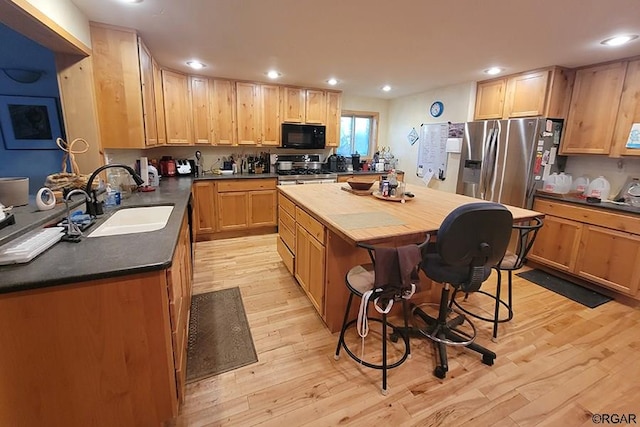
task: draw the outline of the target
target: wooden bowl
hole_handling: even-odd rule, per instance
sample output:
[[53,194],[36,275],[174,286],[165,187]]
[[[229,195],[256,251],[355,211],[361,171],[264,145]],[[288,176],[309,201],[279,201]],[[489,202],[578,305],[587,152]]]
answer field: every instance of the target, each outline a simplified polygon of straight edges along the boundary
[[352,189],[356,190],[360,190],[364,191],[369,190],[374,183],[375,181],[374,179],[366,178],[352,178],[348,180],[347,181],[347,182]]

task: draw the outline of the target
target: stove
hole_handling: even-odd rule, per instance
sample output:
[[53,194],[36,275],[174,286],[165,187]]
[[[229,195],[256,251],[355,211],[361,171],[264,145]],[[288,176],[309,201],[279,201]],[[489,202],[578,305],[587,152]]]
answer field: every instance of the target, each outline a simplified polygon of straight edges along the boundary
[[277,169],[278,179],[278,185],[306,184],[313,183],[333,183],[337,182],[337,174],[331,173],[325,168],[317,166],[323,166],[319,161],[320,155],[278,155],[278,162],[289,162],[290,168],[282,170],[279,166]]

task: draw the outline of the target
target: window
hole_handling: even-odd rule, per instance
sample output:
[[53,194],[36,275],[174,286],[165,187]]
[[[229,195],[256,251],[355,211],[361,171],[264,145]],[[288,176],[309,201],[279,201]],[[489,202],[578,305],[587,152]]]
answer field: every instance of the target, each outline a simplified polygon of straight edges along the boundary
[[370,112],[365,112],[343,111],[341,118],[340,137],[340,146],[336,149],[336,154],[344,156],[349,156],[356,153],[360,154],[361,158],[371,158],[377,145],[377,131],[378,113]]

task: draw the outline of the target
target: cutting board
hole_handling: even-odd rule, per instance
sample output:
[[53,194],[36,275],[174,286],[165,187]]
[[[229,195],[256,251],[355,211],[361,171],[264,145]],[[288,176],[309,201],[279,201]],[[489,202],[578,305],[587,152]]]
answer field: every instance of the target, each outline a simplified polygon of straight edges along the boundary
[[365,190],[355,190],[348,186],[342,186],[341,189],[348,192],[358,195],[362,195],[367,196],[365,195],[370,195],[373,193],[373,189]]

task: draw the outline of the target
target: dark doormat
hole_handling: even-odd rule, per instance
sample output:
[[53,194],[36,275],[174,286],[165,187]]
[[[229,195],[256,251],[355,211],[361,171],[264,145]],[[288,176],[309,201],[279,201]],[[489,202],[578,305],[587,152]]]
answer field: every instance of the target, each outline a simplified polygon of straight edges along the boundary
[[561,295],[590,308],[594,308],[611,300],[611,298],[589,289],[549,274],[540,270],[534,269],[525,272],[517,273],[516,275]]
[[186,382],[192,382],[241,367],[258,361],[239,288],[236,287],[192,296],[187,348],[187,365]]

